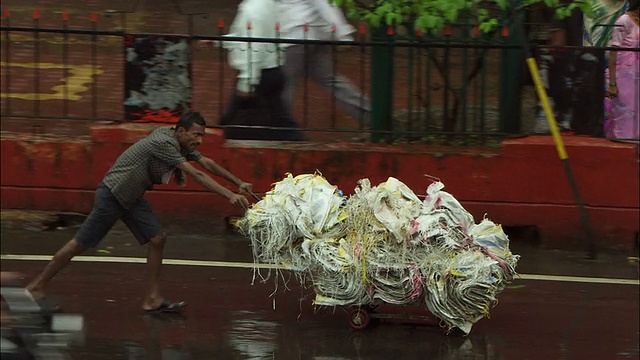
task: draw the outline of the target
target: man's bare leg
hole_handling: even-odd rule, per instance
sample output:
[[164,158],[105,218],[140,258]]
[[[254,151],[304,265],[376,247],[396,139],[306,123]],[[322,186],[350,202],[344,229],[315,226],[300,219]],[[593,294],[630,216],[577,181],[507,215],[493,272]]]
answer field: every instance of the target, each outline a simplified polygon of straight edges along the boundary
[[80,254],[87,249],[76,241],[75,237],[62,247],[53,257],[42,272],[27,286],[27,290],[31,293],[34,298],[39,298],[44,296],[44,290],[49,281],[61,270],[68,265],[72,258]]
[[161,297],[159,289],[159,282],[163,256],[163,251],[166,240],[166,234],[162,233],[157,235],[150,239],[148,246],[147,264],[148,268],[148,289],[143,301],[143,309],[148,310],[157,309],[161,304],[164,299]]

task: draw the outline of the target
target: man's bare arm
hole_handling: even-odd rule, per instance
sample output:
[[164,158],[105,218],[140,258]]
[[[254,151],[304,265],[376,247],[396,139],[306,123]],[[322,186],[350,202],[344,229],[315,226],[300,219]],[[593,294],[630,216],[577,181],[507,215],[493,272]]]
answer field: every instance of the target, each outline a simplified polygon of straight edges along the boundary
[[235,176],[230,172],[218,164],[213,160],[204,156],[197,161],[205,170],[206,170],[212,174],[221,177],[238,186],[239,186],[244,182]]
[[199,170],[186,161],[177,166],[183,171],[193,177],[196,182],[210,191],[228,198],[231,203],[246,210],[248,207],[248,200],[243,196],[235,193],[220,184],[205,173],[203,171]]

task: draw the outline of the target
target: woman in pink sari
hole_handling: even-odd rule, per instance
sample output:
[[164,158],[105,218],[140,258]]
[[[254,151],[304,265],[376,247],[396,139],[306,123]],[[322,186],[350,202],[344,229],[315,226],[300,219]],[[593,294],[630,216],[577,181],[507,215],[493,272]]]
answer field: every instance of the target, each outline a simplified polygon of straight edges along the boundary
[[[640,118],[639,104],[640,92],[640,51],[610,51],[609,62],[609,68],[606,74],[609,83],[606,93],[605,105],[606,117],[604,127],[605,136],[609,138],[629,140],[639,140]],[[640,0],[631,0],[627,12],[616,21],[611,40],[609,44],[611,47],[630,48],[640,48]]]

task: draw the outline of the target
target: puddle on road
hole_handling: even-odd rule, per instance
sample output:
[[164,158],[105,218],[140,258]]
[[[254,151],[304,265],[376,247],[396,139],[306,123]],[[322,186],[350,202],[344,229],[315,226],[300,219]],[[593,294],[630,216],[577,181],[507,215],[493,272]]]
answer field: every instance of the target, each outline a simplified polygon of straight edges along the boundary
[[230,314],[232,318],[227,335],[229,345],[246,359],[274,359],[278,346],[277,342],[280,324],[270,321],[260,320],[261,316],[255,313],[247,311],[238,311]]
[[70,353],[73,359],[115,359],[138,360],[234,359],[251,360],[297,360],[301,359],[324,360],[368,359],[373,360],[404,359],[497,359],[501,357],[496,351],[494,342],[491,337],[473,334],[467,337],[443,334],[439,329],[429,326],[413,326],[394,324],[384,324],[366,331],[352,331],[342,322],[329,322],[324,321],[288,324],[266,319],[260,312],[236,311],[228,314],[229,321],[218,334],[189,332],[189,327],[200,328],[192,323],[194,319],[165,321],[161,320],[154,326],[148,326],[142,340],[134,341],[126,339],[134,334],[123,334],[123,341],[90,338],[83,347],[75,347]]

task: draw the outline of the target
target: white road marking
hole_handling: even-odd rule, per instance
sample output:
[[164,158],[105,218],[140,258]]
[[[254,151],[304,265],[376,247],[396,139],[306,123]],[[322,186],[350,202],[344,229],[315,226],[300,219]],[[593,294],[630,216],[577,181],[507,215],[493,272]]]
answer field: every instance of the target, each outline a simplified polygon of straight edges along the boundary
[[[247,268],[259,267],[260,268],[283,269],[289,269],[286,267],[273,264],[259,264],[240,262],[214,261],[179,259],[163,259],[163,265],[170,265],[192,266],[209,267]],[[75,256],[72,261],[81,262],[112,263],[139,264],[146,264],[147,258],[129,257],[97,256]],[[46,255],[24,255],[2,254],[0,260],[12,260],[35,261],[47,261],[51,260],[52,256]]]
[[563,282],[593,283],[598,284],[632,285],[640,285],[640,279],[629,279],[609,278],[589,277],[567,276],[553,275],[531,274],[519,274],[517,278],[525,280],[550,281]]
[[[544,281],[567,282],[602,284],[627,285],[640,285],[640,279],[628,279],[610,278],[588,277],[533,274],[519,274],[516,279],[527,280]],[[290,269],[289,267],[272,264],[258,264],[243,262],[213,261],[180,259],[164,259],[162,264],[169,265],[211,267],[216,267],[239,268],[252,269],[257,267],[261,268],[278,269]],[[146,263],[146,258],[130,257],[96,256],[77,256],[72,260],[78,262],[113,263],[140,264]],[[25,255],[1,254],[0,260],[39,261],[48,261],[53,257],[48,255]]]

